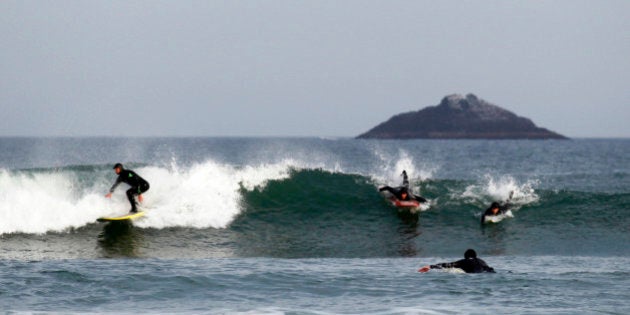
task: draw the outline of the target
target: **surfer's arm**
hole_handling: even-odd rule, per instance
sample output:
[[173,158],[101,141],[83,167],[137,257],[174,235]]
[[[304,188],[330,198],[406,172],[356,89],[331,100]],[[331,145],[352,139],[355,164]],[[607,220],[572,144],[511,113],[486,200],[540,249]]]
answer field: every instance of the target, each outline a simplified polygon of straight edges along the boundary
[[427,202],[427,201],[428,200],[423,197],[415,195],[412,195],[412,198],[422,203]]
[[436,269],[451,268],[458,268],[457,262],[453,262],[449,263],[441,263],[428,266],[432,269]]
[[433,265],[428,265],[421,267],[418,271],[418,272],[425,273],[429,271],[431,269],[435,269],[452,268],[452,266],[449,266],[453,263],[442,263]]
[[421,273],[427,272],[431,269],[435,269],[454,268],[458,268],[457,262],[453,262],[449,263],[440,263],[432,265],[427,265],[419,269],[418,272],[423,272]]
[[484,260],[480,259],[477,259],[477,260],[480,264],[484,272],[495,273],[495,272],[494,268],[491,267],[487,265],[487,264]]
[[379,189],[380,192],[385,191],[387,191],[393,194],[396,194],[396,190],[395,190],[391,187],[389,186],[385,186],[380,188]]
[[511,201],[513,197],[514,191],[511,191],[508,198],[503,204],[500,208],[499,207],[500,212],[504,213],[511,209],[513,206],[513,204],[509,202]]
[[112,186],[109,191],[110,194],[113,193],[117,186],[121,183],[121,180],[120,175],[116,180],[114,184]]

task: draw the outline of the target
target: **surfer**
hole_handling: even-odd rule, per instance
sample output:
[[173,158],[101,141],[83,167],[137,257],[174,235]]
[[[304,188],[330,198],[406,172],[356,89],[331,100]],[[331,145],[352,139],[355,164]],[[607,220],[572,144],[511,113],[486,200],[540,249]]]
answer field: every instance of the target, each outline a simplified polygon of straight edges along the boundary
[[478,259],[476,253],[473,249],[469,249],[464,253],[465,258],[454,262],[444,263],[440,263],[438,264],[425,266],[419,269],[418,272],[427,272],[431,269],[456,268],[462,269],[465,273],[482,273],[484,272],[495,273],[495,270],[487,265],[486,262],[479,258]]
[[115,189],[119,184],[123,182],[132,187],[125,192],[131,205],[130,213],[136,213],[137,211],[136,203],[134,197],[137,195],[140,202],[144,201],[141,194],[145,192],[149,189],[149,183],[133,171],[125,169],[121,163],[117,163],[113,168],[118,177],[106,197],[110,198]]
[[424,202],[428,201],[423,197],[414,195],[409,189],[409,182],[407,174],[404,169],[402,173],[403,178],[403,182],[402,186],[397,187],[393,188],[389,186],[384,186],[379,188],[379,192],[386,191],[390,192],[393,195],[399,200],[403,201],[416,200],[419,202]]
[[490,216],[494,216],[506,213],[511,207],[512,205],[508,202],[512,199],[513,195],[513,191],[512,190],[509,197],[506,202],[502,205],[498,202],[493,202],[489,208],[485,210],[484,214],[481,217],[481,224],[484,224],[485,222],[486,217]]

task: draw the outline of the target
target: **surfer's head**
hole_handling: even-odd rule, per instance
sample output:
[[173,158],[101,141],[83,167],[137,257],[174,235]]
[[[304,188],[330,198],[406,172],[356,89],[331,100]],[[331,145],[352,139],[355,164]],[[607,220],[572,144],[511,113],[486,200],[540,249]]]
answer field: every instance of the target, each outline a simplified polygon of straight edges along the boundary
[[499,203],[497,202],[493,202],[491,205],[491,209],[494,214],[495,214],[499,211],[500,207]]
[[123,169],[123,165],[120,163],[116,163],[113,168],[115,170],[116,174],[119,174]]
[[406,170],[403,170],[401,174],[401,176],[407,176]]
[[402,198],[402,200],[406,200],[409,194],[409,192],[407,188],[403,186],[400,191],[400,195]]
[[468,249],[465,253],[464,255],[466,260],[467,259],[476,258],[477,256],[476,252],[472,249]]

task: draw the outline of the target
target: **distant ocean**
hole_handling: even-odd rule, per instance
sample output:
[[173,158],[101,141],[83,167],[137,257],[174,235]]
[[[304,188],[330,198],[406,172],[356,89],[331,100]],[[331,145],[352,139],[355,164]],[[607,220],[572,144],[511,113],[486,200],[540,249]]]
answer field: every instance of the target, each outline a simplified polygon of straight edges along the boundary
[[[313,138],[0,138],[0,309],[5,313],[113,313],[317,314],[630,314],[630,139],[552,141],[428,140],[395,141]],[[150,181],[151,188],[144,196],[145,217],[130,224],[96,223],[98,217],[125,213],[129,208],[122,184],[110,199],[104,198],[116,177],[111,167],[118,161]],[[415,192],[430,200],[430,207],[415,218],[402,215],[377,192],[379,185],[401,185],[401,171],[406,170]],[[459,260],[469,247],[498,272],[494,274],[467,274],[435,270],[425,274],[416,272],[422,265]],[[506,200],[513,191],[514,217],[482,226],[479,217],[492,201]]]

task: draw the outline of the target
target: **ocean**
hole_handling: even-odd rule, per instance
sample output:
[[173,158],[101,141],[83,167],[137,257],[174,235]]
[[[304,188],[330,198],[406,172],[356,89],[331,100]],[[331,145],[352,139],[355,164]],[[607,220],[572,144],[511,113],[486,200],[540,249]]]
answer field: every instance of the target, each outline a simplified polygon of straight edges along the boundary
[[[48,313],[76,314],[183,313],[206,314],[630,314],[630,139],[585,139],[542,141],[514,140],[365,140],[325,138],[5,138],[0,138],[0,312],[13,314]],[[119,161],[152,184],[141,206],[147,215],[130,223],[97,223],[99,217],[126,213],[130,209],[122,183],[110,199],[104,197],[117,177],[111,167]],[[428,199],[430,204],[415,216],[397,210],[376,190],[381,185],[399,186],[403,169],[408,172],[414,192]],[[465,274],[450,270],[416,271],[424,265],[460,260],[469,247],[497,271],[493,274]],[[495,224],[480,224],[481,215],[492,201],[506,201],[512,192],[513,216]]]

